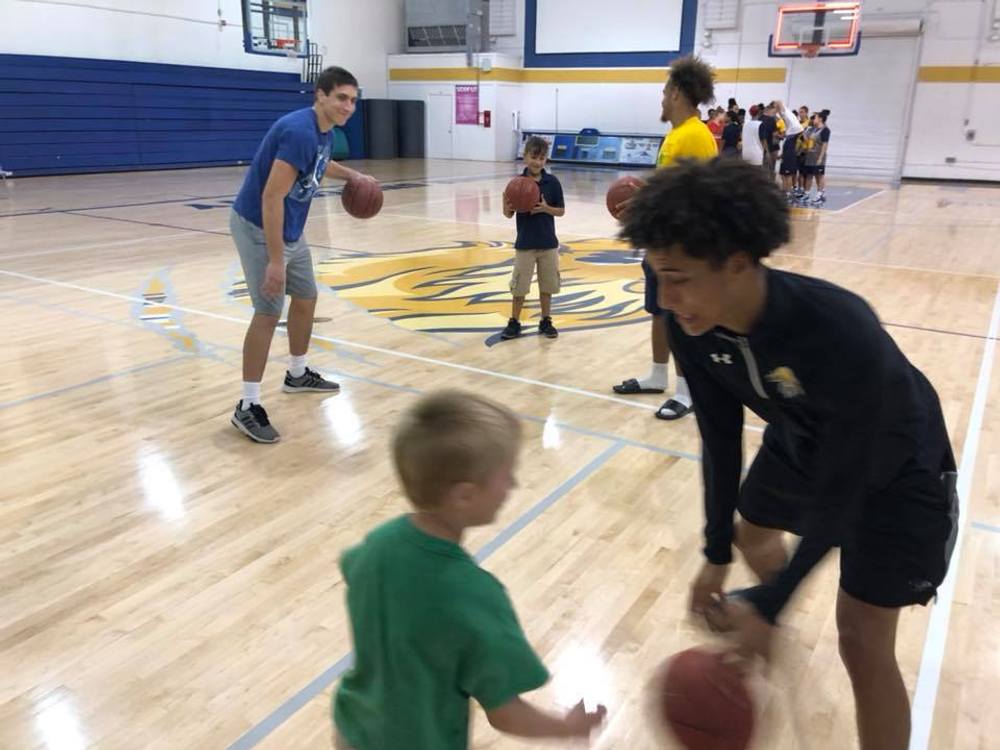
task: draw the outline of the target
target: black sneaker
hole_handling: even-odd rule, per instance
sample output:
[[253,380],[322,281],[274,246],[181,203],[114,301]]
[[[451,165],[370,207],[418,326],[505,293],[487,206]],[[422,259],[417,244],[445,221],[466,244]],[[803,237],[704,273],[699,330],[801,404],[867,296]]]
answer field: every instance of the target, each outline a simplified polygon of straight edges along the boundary
[[539,333],[550,339],[558,337],[558,331],[553,325],[551,317],[547,316],[541,319],[538,327]]
[[282,390],[287,393],[306,392],[324,392],[331,393],[338,392],[341,387],[337,383],[327,380],[317,372],[307,367],[304,374],[299,377],[294,377],[286,371],[286,375]]
[[242,409],[242,399],[238,402],[230,422],[241,432],[252,440],[259,443],[277,443],[280,439],[280,435],[270,423],[265,409],[259,404],[250,404],[248,409]]
[[506,326],[500,334],[502,340],[507,340],[519,337],[521,335],[522,327],[520,322],[514,318],[510,318]]

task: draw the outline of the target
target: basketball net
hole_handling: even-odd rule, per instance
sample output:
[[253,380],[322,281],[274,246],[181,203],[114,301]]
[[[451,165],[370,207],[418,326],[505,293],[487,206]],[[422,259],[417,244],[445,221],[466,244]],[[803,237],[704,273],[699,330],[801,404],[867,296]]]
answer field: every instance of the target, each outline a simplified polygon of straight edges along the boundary
[[801,44],[802,56],[805,58],[815,58],[819,53],[822,45],[814,43]]

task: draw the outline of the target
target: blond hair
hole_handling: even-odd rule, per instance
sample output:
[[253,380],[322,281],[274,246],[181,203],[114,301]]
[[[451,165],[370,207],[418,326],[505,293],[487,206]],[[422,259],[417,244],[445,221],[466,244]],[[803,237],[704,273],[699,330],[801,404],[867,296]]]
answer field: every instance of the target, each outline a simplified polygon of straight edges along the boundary
[[457,390],[442,390],[423,396],[403,414],[394,434],[392,445],[395,468],[408,498],[417,508],[431,508],[438,504],[452,485],[461,482],[483,483],[492,472],[513,461],[520,446],[521,426],[515,414],[505,407],[485,397]]

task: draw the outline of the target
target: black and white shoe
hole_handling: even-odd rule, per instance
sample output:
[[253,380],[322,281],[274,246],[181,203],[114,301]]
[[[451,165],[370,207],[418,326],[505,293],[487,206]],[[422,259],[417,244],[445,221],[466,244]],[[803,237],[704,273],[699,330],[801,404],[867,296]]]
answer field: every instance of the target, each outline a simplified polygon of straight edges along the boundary
[[242,399],[237,402],[235,410],[231,418],[231,424],[253,441],[260,443],[277,443],[280,439],[280,435],[270,423],[265,409],[259,404],[250,404],[248,408],[242,409]]
[[327,380],[317,372],[307,367],[304,374],[299,377],[294,377],[286,371],[286,375],[282,390],[287,393],[308,392],[317,392],[334,393],[339,391],[340,387],[337,383]]

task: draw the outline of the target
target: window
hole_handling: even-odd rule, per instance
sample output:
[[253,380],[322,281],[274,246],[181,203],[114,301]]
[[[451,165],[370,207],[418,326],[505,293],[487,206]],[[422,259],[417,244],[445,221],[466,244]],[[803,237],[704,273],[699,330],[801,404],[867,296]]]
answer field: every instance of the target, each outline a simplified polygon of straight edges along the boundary
[[307,19],[306,0],[243,0],[244,45],[247,52],[261,54],[305,55],[307,51]]

